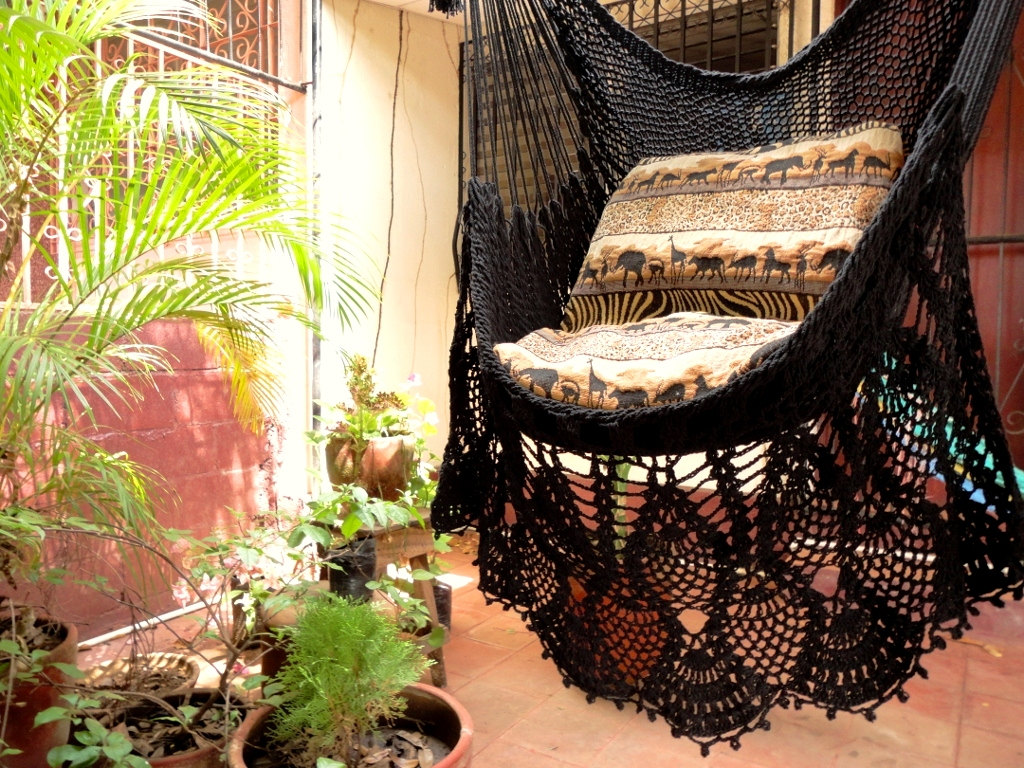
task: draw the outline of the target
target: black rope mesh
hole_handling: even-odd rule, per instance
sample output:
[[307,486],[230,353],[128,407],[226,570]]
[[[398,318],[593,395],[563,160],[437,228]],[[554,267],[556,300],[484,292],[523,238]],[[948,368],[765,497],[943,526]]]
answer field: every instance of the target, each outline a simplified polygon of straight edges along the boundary
[[[665,718],[674,733],[709,747],[766,725],[770,707],[805,704],[872,715],[922,669],[922,657],[964,631],[977,602],[1023,597],[1024,527],[1020,494],[989,381],[969,285],[961,178],[1020,10],[1021,0],[855,0],[828,31],[786,65],[758,75],[724,75],[670,62],[620,26],[591,0],[481,0],[470,3],[467,64],[475,137],[463,224],[460,303],[451,355],[451,426],[432,523],[441,530],[480,529],[480,586],[486,595],[522,613],[569,684]],[[643,156],[735,149],[848,127],[871,118],[898,123],[910,154],[888,197],[827,293],[794,334],[756,369],[699,398],[663,406],[607,411],[540,398],[514,383],[491,347],[557,324],[604,204],[618,180]]]

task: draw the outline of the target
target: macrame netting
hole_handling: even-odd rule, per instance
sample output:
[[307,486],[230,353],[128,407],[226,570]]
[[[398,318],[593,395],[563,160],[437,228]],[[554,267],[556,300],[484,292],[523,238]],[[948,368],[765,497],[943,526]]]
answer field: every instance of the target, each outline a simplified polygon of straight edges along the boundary
[[[478,527],[481,590],[524,615],[565,678],[591,695],[635,704],[707,748],[766,725],[770,707],[807,704],[870,715],[922,669],[922,657],[964,631],[976,603],[1023,597],[1024,554],[1021,498],[986,368],[969,283],[961,183],[962,170],[978,133],[1022,3],[1018,0],[856,0],[830,29],[785,65],[758,75],[725,75],[671,62],[624,29],[591,0],[470,0],[466,68],[473,141],[462,229],[460,302],[451,354],[451,426],[432,523],[442,531]],[[605,202],[623,175],[644,156],[745,149],[792,137],[826,133],[873,119],[899,124],[909,157],[884,204],[825,295],[794,334],[758,368],[699,398],[669,405],[606,411],[545,399],[516,384],[494,355],[493,346],[557,324]]]

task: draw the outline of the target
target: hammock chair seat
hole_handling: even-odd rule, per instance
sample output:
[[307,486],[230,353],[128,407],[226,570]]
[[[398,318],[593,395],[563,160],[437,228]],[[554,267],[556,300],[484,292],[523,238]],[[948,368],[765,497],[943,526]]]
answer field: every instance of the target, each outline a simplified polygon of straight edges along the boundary
[[594,0],[468,0],[466,68],[472,132],[462,219],[458,303],[450,361],[451,422],[431,520],[438,531],[479,530],[480,590],[523,615],[568,685],[645,711],[708,750],[766,725],[773,706],[808,705],[871,716],[884,701],[906,698],[905,681],[925,671],[925,657],[968,629],[977,604],[1024,598],[1024,507],[985,362],[970,286],[961,182],[1024,0],[854,0],[827,30],[786,64],[756,75],[726,75],[672,62],[628,31]]
[[495,353],[519,383],[529,390],[568,403],[608,409],[659,405],[698,397],[757,366],[768,353],[794,330],[796,323],[769,319],[721,316],[697,312],[682,312],[626,324],[593,325],[575,334],[552,329],[539,329],[513,344],[496,344]]
[[698,397],[753,368],[788,337],[840,269],[875,214],[904,160],[898,128],[870,123],[823,137],[791,140],[745,152],[693,154],[645,159],[625,176],[605,208],[570,296],[561,329],[540,329],[515,342],[495,345],[498,358],[520,384],[545,396],[580,405],[609,408],[651,406]]

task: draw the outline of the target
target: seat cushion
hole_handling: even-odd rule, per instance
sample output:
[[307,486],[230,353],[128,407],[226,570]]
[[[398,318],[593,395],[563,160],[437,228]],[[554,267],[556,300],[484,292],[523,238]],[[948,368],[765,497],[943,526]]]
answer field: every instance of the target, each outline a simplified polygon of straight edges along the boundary
[[516,342],[495,345],[496,354],[518,383],[539,395],[588,407],[613,409],[662,404],[699,397],[760,364],[770,352],[790,335],[798,323],[771,319],[717,316],[705,313],[683,312],[627,324],[591,326],[578,333],[545,328],[531,333]]
[[826,136],[788,141],[743,152],[681,155],[646,159],[628,173],[605,207],[567,306],[561,328],[572,333],[597,324],[621,324],[681,311],[701,311],[715,314],[801,320],[823,293],[877,211],[903,161],[902,141],[897,128],[879,123],[869,123]]

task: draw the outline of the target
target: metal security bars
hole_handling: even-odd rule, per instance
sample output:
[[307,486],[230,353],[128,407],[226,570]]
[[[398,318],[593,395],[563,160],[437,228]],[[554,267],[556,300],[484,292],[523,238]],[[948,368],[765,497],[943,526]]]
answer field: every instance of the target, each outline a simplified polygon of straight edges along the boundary
[[671,59],[708,69],[732,72],[755,72],[779,64],[780,52],[794,51],[801,46],[795,41],[802,36],[797,32],[798,19],[812,38],[822,30],[822,0],[613,0],[605,5],[619,22],[645,39]]
[[167,63],[167,55],[173,52],[186,59],[208,60],[231,66],[246,75],[298,91],[306,91],[303,84],[291,82],[280,77],[280,53],[283,46],[298,46],[300,41],[282,40],[281,10],[284,0],[209,0],[208,9],[215,23],[198,28],[189,23],[164,20],[154,23],[148,31],[138,32],[136,36],[151,42],[161,49],[162,62],[158,66],[174,66]]

